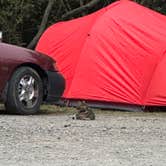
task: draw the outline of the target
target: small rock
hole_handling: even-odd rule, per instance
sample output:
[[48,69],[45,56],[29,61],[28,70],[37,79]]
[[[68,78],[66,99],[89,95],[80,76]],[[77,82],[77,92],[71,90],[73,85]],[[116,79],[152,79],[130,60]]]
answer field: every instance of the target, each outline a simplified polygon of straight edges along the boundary
[[107,128],[103,128],[102,131],[107,131],[108,129]]
[[70,125],[72,124],[67,124],[63,126],[66,128],[72,126]]
[[121,129],[128,129],[125,127],[121,127]]
[[48,149],[51,149],[52,147],[47,145],[43,146]]

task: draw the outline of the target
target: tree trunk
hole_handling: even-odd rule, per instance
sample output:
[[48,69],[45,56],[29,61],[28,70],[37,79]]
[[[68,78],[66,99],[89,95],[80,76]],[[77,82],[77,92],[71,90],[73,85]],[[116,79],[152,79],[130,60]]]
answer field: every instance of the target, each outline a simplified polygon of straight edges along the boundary
[[[84,1],[82,0],[80,0],[80,7],[84,6]],[[86,12],[84,11],[80,14],[83,16],[87,15],[86,14]]]
[[40,25],[39,29],[37,33],[33,39],[29,44],[27,48],[32,49],[35,47],[38,41],[45,29],[47,24],[49,15],[51,11],[55,0],[49,0],[48,4],[45,10],[45,12],[43,16],[42,21]]
[[87,10],[91,9],[92,8],[98,3],[102,0],[91,0],[90,2],[86,4],[75,9],[68,12],[63,15],[62,16],[61,18],[63,19],[61,20],[66,19],[72,16],[79,14],[84,11]]

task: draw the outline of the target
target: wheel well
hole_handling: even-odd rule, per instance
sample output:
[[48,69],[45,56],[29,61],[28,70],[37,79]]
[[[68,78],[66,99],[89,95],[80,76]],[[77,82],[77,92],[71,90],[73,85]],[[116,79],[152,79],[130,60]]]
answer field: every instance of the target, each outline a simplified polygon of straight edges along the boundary
[[44,97],[43,95],[44,98],[42,99],[45,99],[47,95],[47,86],[48,78],[46,72],[38,65],[31,63],[25,63],[23,64],[22,64],[18,66],[17,67],[15,70],[21,67],[30,67],[36,71],[39,75],[42,80],[43,84],[44,88],[43,86],[44,92]]

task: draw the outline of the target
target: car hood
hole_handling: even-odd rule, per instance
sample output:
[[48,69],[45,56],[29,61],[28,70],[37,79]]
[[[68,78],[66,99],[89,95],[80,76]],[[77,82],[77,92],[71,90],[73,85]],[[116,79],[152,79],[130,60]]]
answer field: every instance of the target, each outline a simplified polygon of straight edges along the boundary
[[19,53],[24,53],[25,54],[21,54],[21,56],[25,56],[27,55],[26,53],[28,53],[28,55],[32,55],[31,56],[36,58],[36,57],[48,60],[49,61],[54,61],[52,58],[45,54],[41,53],[37,51],[32,50],[18,46],[5,43],[0,43],[0,49],[7,50],[7,52],[11,52],[12,55],[14,52],[18,53],[18,55],[17,53],[18,57],[20,55]]

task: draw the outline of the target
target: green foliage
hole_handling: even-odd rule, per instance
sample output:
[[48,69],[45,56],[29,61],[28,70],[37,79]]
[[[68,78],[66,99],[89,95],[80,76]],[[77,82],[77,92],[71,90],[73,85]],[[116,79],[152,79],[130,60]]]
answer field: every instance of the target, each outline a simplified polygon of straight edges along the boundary
[[145,6],[157,11],[163,14],[166,14],[166,0],[134,0],[137,2]]
[[0,13],[0,29],[3,31],[4,35],[4,40],[5,40],[10,43],[22,44],[22,36],[23,22],[24,18],[29,11],[28,8],[30,8],[30,5],[28,1],[16,0],[1,0],[0,3],[1,8]]
[[[39,27],[46,7],[48,2],[48,0],[0,0],[0,28],[3,32],[5,42],[11,43],[23,46],[27,46],[27,45],[32,39],[37,32]],[[61,16],[65,13],[89,2],[89,0],[55,0],[55,2],[52,11],[50,15],[48,24],[47,26],[51,25],[51,24],[61,20]],[[166,0],[134,0],[141,4],[157,11],[161,13],[166,14]],[[84,11],[75,17],[82,16],[88,14],[97,10],[115,1],[116,0],[101,0],[101,2],[92,9],[87,11]],[[68,19],[73,19],[74,17],[72,17]]]
[[32,37],[37,31],[38,25],[40,25],[40,21],[41,21],[44,9],[47,3],[45,0],[36,1],[34,0],[0,0],[0,29],[1,31],[2,29],[4,38],[2,39],[6,42],[24,46],[28,44],[28,43],[32,38]]

